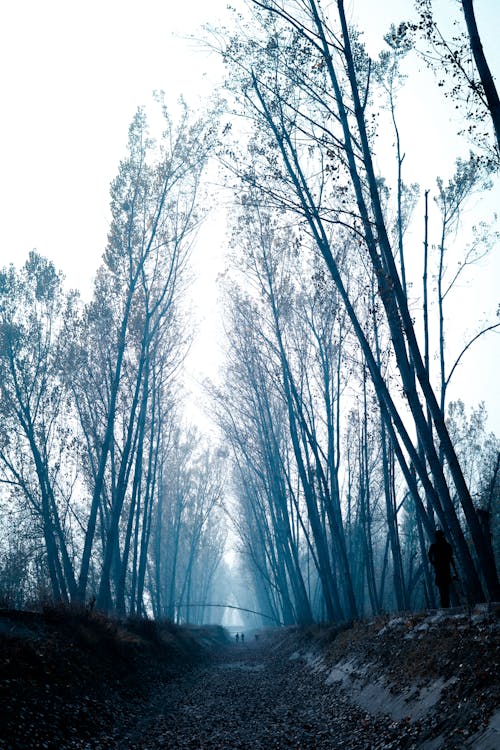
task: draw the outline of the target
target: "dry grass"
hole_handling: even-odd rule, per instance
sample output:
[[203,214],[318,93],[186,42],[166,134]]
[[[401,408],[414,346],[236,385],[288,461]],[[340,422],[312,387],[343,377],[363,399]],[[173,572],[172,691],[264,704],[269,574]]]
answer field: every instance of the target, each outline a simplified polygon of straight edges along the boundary
[[138,618],[121,621],[81,608],[47,607],[42,612],[0,611],[0,700],[6,720],[0,723],[0,748],[5,741],[11,747],[40,748],[48,741],[50,747],[71,747],[70,734],[76,730],[82,742],[98,733],[105,734],[130,710],[130,705],[189,667],[205,658],[224,638],[222,629],[200,629],[176,626],[168,622],[155,622]]

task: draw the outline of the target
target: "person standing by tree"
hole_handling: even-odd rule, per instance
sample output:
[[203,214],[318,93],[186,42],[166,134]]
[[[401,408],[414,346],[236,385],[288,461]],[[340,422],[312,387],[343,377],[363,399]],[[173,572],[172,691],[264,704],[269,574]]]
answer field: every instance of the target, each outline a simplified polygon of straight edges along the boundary
[[428,555],[429,559],[435,570],[435,582],[439,590],[440,596],[440,604],[442,608],[448,608],[450,605],[450,585],[452,581],[451,570],[453,566],[454,575],[454,579],[457,579],[457,572],[453,556],[452,546],[446,541],[443,530],[437,529],[435,532],[435,542],[430,546]]

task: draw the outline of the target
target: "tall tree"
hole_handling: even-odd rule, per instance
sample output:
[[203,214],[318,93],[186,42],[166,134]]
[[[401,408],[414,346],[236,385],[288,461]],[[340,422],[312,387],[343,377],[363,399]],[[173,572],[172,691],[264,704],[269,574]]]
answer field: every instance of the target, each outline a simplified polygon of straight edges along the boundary
[[[179,293],[191,240],[200,220],[197,198],[201,175],[211,147],[211,127],[203,120],[194,121],[184,106],[177,126],[172,122],[163,104],[163,134],[158,142],[151,138],[144,110],[138,111],[130,127],[127,158],[121,163],[119,173],[111,188],[112,222],[103,266],[97,277],[95,301],[90,305],[88,318],[91,326],[107,327],[107,348],[102,353],[103,379],[98,387],[105,399],[96,454],[93,463],[94,478],[79,579],[79,594],[82,599],[85,595],[98,517],[102,509],[108,467],[114,469],[110,457],[119,457],[107,523],[103,563],[98,599],[101,606],[107,608],[110,603],[110,578],[112,565],[117,556],[120,521],[139,438],[137,427],[147,410],[150,391],[148,383],[152,359],[157,346],[178,349],[172,324],[175,302]],[[118,425],[123,430],[118,454],[115,447]],[[120,408],[126,403],[127,412],[120,414]]]
[[73,297],[64,295],[61,275],[56,272],[54,264],[32,251],[24,265],[18,272],[13,266],[0,272],[0,401],[3,420],[0,447],[0,462],[1,480],[17,491],[38,515],[42,526],[46,561],[53,599],[66,601],[77,594],[70,534],[65,506],[71,497],[71,474],[74,461],[71,448],[73,436],[66,407],[67,393],[60,376],[60,354],[63,343],[61,332],[64,313],[70,310]]
[[473,55],[487,105],[492,120],[496,138],[498,151],[500,152],[500,100],[496,86],[489,66],[485,56],[483,47],[479,33],[475,16],[473,0],[461,0],[471,50]]
[[[497,87],[484,51],[476,19],[473,0],[461,0],[458,4],[463,14],[463,19],[457,20],[450,26],[448,17],[442,24],[436,20],[434,0],[416,0],[415,4],[420,18],[417,23],[410,22],[400,24],[395,35],[408,42],[408,35],[424,39],[426,46],[421,53],[427,62],[436,72],[439,77],[439,85],[456,104],[464,110],[467,126],[464,131],[469,137],[475,148],[479,145],[482,151],[486,151],[487,157],[498,168],[500,156],[500,101]],[[494,137],[494,145],[491,149],[488,123],[492,126]]]
[[[385,195],[375,170],[371,144],[373,133],[370,115],[371,91],[371,63],[355,32],[349,29],[342,0],[337,1],[326,19],[315,0],[305,3],[254,2],[262,36],[245,45],[240,38],[223,51],[233,65],[235,86],[243,95],[263,138],[252,156],[253,163],[244,176],[274,200],[302,216],[334,280],[362,350],[379,399],[381,411],[397,455],[411,487],[415,502],[421,507],[415,483],[410,480],[408,461],[412,464],[442,524],[453,537],[471,599],[483,597],[480,577],[453,505],[451,488],[444,475],[441,454],[449,467],[453,490],[457,492],[490,597],[498,594],[498,580],[495,565],[487,549],[477,514],[445,423],[445,418],[430,382],[417,339],[409,304],[396,263],[386,219]],[[401,413],[385,382],[346,287],[346,282],[333,255],[327,227],[333,222],[347,227],[361,247],[377,281],[377,294],[384,311],[402,388],[419,442],[420,456],[407,431]],[[267,146],[272,141],[281,159]]]

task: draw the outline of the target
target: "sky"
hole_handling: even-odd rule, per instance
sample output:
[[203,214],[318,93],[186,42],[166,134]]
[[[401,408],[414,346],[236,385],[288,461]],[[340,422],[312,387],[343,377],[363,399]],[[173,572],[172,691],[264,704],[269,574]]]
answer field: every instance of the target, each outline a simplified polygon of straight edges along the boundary
[[65,271],[69,285],[81,287],[91,279],[104,249],[108,227],[109,186],[125,150],[128,126],[138,105],[150,103],[152,90],[164,90],[173,103],[183,91],[193,103],[210,93],[207,55],[181,36],[196,32],[198,25],[225,7],[224,2],[195,0],[173,4],[151,0],[88,0],[84,3],[61,0],[20,0],[0,4],[0,54],[2,119],[0,124],[1,194],[1,227],[2,257],[21,258],[33,247],[53,258]]
[[[128,126],[137,106],[150,103],[152,90],[165,90],[167,102],[175,102],[181,92],[193,107],[201,103],[211,92],[221,73],[220,63],[188,38],[201,36],[201,25],[227,20],[226,0],[184,0],[178,3],[155,0],[88,0],[84,3],[65,0],[6,0],[0,7],[0,97],[2,113],[0,120],[0,266],[10,262],[21,264],[32,248],[49,257],[65,272],[68,285],[79,288],[85,298],[90,294],[92,280],[105,246],[109,217],[109,187],[125,149]],[[401,126],[407,149],[405,161],[406,178],[432,190],[437,174],[449,175],[458,150],[465,151],[456,138],[454,124],[444,129],[439,124],[449,111],[434,85],[429,88],[431,74],[423,68],[419,77],[401,93]],[[192,292],[199,334],[190,358],[194,382],[214,373],[220,361],[217,344],[218,293],[216,279],[222,263],[225,228],[215,206],[193,253],[198,276]],[[478,344],[461,368],[453,396],[461,393],[473,404],[485,398],[490,416],[490,427],[500,436],[500,405],[497,397],[500,362],[500,335],[493,335]],[[463,318],[463,296],[460,309],[451,310],[455,325],[451,343],[458,351],[465,331],[473,332],[475,318],[489,315],[500,300],[496,289],[500,271],[500,247],[468,281],[468,318]],[[390,23],[412,16],[412,0],[352,0],[345,4],[352,20],[364,28],[366,41],[371,51],[377,50]],[[479,28],[489,62],[500,81],[500,53],[498,49],[500,6],[497,0],[475,0]],[[498,202],[499,190],[479,208],[487,220]],[[436,0],[443,19],[452,11],[456,0]],[[415,248],[421,243],[418,233],[413,239]],[[236,8],[242,7],[240,0],[233,0]]]

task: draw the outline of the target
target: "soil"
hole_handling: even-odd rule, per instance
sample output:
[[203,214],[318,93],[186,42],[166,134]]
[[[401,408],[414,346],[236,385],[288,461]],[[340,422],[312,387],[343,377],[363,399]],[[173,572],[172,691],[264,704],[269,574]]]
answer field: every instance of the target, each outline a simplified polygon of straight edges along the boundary
[[240,750],[303,749],[355,750],[465,748],[496,750],[499,736],[488,724],[500,707],[500,629],[497,611],[423,613],[381,619],[344,628],[277,629],[258,633],[258,640],[248,632],[245,643],[228,640],[221,629],[177,629],[166,624],[129,623],[126,628],[89,615],[49,617],[34,614],[31,623],[22,616],[0,616],[0,698],[2,706],[0,749],[43,748],[93,750],[188,750]]
[[157,624],[146,620],[131,620],[121,623],[92,612],[49,608],[42,612],[0,611],[0,750],[69,750],[75,748],[110,748],[116,745],[115,738],[121,727],[138,720],[157,690],[202,661],[215,645],[228,641],[225,631],[217,626],[202,628],[178,627],[168,623]]
[[443,610],[383,618],[341,630],[337,628],[311,629],[301,634],[297,653],[334,688],[374,715],[384,714],[392,718],[398,730],[395,742],[388,737],[382,748],[425,748],[429,750],[475,747],[479,750],[498,750],[500,744],[500,605],[478,607],[475,611]]
[[384,717],[373,717],[352,704],[347,695],[340,695],[338,690],[325,689],[324,680],[307,670],[301,660],[291,658],[274,633],[268,638],[228,646],[214,654],[210,662],[194,670],[166,688],[155,700],[138,725],[130,728],[115,746],[120,750],[154,750],[161,748],[208,750],[246,750],[347,748],[352,750],[383,747],[382,737],[396,738],[396,728]]

